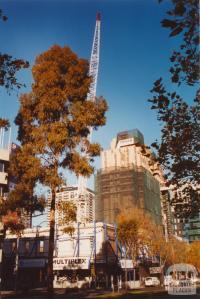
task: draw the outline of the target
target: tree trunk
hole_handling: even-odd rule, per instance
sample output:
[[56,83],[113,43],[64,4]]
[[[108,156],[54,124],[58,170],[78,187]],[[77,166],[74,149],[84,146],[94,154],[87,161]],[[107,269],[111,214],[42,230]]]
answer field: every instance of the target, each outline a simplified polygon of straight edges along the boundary
[[48,258],[47,277],[47,284],[48,294],[48,298],[53,298],[54,291],[53,284],[54,277],[53,272],[53,263],[54,245],[55,227],[55,201],[56,193],[54,188],[52,191],[52,195],[50,211],[50,224],[49,241]]

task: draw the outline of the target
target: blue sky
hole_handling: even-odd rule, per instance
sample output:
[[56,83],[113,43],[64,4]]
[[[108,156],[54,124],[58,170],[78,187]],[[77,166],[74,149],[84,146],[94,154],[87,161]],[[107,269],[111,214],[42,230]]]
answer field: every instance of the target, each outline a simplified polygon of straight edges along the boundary
[[[175,46],[176,39],[170,39],[168,31],[160,26],[160,21],[166,16],[165,12],[169,9],[170,1],[166,0],[161,4],[156,0],[37,0],[2,0],[0,6],[8,17],[8,21],[0,24],[1,52],[9,53],[15,57],[26,59],[33,65],[36,56],[55,44],[70,46],[80,57],[89,59],[91,50],[95,24],[96,11],[100,11],[102,15],[101,34],[100,63],[97,90],[97,95],[102,95],[107,99],[109,107],[106,126],[93,134],[93,140],[100,142],[103,148],[108,148],[111,140],[118,132],[138,128],[144,135],[146,144],[153,142],[160,134],[160,128],[157,122],[155,113],[150,109],[150,105],[147,101],[154,81],[161,76],[168,78],[169,60],[170,53]],[[1,88],[0,93],[0,117],[9,118],[12,124],[18,109],[18,95],[15,91],[10,96]],[[19,73],[18,78],[28,86],[20,90],[20,94],[30,90],[32,77],[30,68]],[[12,137],[14,141],[16,137],[16,129],[13,124]],[[96,167],[99,168],[99,159],[96,159]]]

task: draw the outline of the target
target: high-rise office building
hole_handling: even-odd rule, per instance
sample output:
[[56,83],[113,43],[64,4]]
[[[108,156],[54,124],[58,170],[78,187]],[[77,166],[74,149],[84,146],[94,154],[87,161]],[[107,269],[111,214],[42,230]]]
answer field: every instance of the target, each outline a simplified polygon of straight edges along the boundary
[[[200,190],[190,184],[187,186],[185,183],[185,185],[178,189],[172,189],[170,196],[170,201],[172,202],[171,206],[173,217],[173,225],[174,235],[178,237],[188,239],[189,242],[200,239],[200,213],[198,209],[196,209],[196,214],[183,213],[184,210],[188,203],[188,200],[192,200],[190,199],[191,193],[187,194],[187,189],[189,185],[189,189],[190,188],[192,187],[195,192],[193,199],[194,201],[199,199],[200,197]],[[176,201],[173,200],[176,198]]]
[[101,152],[101,169],[97,172],[95,180],[96,206],[95,211],[96,221],[103,221],[108,223],[112,223],[116,222],[117,216],[122,213],[126,213],[135,207],[140,208],[149,213],[156,223],[161,224],[162,222],[161,202],[160,185],[163,180],[162,172],[158,164],[155,160],[155,156],[144,143],[144,138],[142,134],[139,130],[135,129],[134,130],[122,132],[117,135],[117,137],[112,140],[110,148]]
[[[86,190],[85,194],[80,196],[78,193],[78,187],[74,186],[63,186],[56,194],[56,206],[57,207],[60,201],[61,202],[69,201],[75,205],[76,209],[76,221],[81,223],[92,222],[94,221],[94,213],[95,207],[94,196],[94,192],[88,188]],[[62,223],[64,218],[63,212],[59,210],[56,208],[55,212],[55,218],[56,224]],[[50,212],[50,208],[51,194],[49,194],[48,197],[48,221],[50,216],[49,210]]]
[[191,242],[196,241],[200,241],[200,212],[196,217],[190,218],[188,219],[186,224],[184,225],[183,232],[183,237],[191,243]]
[[[174,224],[176,220],[176,217],[175,219],[173,208],[170,202],[171,202],[171,191],[169,187],[163,186],[162,183],[160,187],[161,193],[161,204],[163,221],[164,229],[166,238],[167,238],[175,234],[175,225]],[[179,235],[176,234],[178,237]]]

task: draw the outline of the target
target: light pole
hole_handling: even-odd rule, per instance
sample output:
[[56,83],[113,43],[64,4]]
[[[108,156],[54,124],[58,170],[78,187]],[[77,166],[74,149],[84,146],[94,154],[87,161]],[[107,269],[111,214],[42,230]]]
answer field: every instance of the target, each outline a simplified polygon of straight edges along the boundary
[[[39,229],[43,227],[42,225],[45,223],[49,223],[48,224],[50,223],[46,220],[43,221],[39,223],[40,224],[34,226],[33,228],[36,228],[36,242],[37,242],[40,235],[39,233]],[[47,280],[47,265],[48,263],[46,255],[44,257],[44,264],[45,266],[44,271],[45,279],[44,279],[46,284]],[[58,235],[55,235],[55,239],[57,236]],[[54,241],[55,243],[55,240]],[[40,247],[40,244],[39,245]]]
[[17,291],[18,283],[18,277],[19,261],[19,247],[20,233],[18,233],[17,236],[16,249],[15,264],[14,272],[15,274],[15,291]]
[[3,267],[2,262],[3,264],[3,248],[4,242],[6,231],[5,227],[1,222],[0,225],[1,226],[0,229],[0,299],[1,299],[2,282],[2,273],[3,271],[2,272]]

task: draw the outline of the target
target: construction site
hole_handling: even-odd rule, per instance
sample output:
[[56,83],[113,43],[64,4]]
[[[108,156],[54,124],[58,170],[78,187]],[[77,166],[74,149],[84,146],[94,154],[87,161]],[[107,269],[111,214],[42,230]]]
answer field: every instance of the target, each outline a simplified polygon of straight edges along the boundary
[[[87,187],[87,178],[81,176],[77,177],[77,185],[61,186],[57,189],[55,207],[55,229],[53,262],[54,288],[83,287],[100,287],[113,288],[116,284],[120,289],[125,282],[129,288],[136,288],[141,286],[141,279],[138,268],[131,259],[124,259],[124,249],[118,244],[116,225],[118,215],[129,213],[135,207],[139,208],[150,215],[159,226],[163,224],[160,186],[163,181],[162,172],[153,154],[145,144],[143,134],[137,129],[120,132],[112,141],[109,149],[101,151],[101,166],[95,175],[95,192]],[[2,276],[2,284],[4,289],[26,288],[33,287],[43,287],[47,285],[49,234],[49,225],[52,214],[50,210],[52,195],[50,191],[47,196],[47,218],[43,223],[49,223],[44,228],[39,225],[25,229],[20,237],[9,232],[5,240],[2,264],[5,270]],[[96,101],[96,91],[99,63],[100,33],[101,17],[99,12],[96,17],[96,22],[89,68],[89,75],[92,79],[90,89],[86,101]],[[76,220],[73,224],[73,234],[65,233],[62,226],[63,215],[59,210],[60,202],[69,201],[74,204],[77,210]],[[7,174],[6,169],[9,162],[10,144],[7,149],[7,157],[1,157],[1,170],[3,174],[0,178],[0,193],[9,192],[8,188],[9,184],[5,178]],[[92,141],[92,128],[89,128],[88,141]],[[0,143],[2,143],[4,131],[0,131]],[[30,227],[33,222],[29,221]]]
[[117,137],[112,140],[110,149],[104,150],[101,154],[101,169],[97,172],[95,182],[96,204],[96,214],[95,216],[97,221],[104,221],[108,223],[116,223],[117,217],[121,214],[125,214],[135,207],[142,209],[146,212],[148,212],[157,224],[162,224],[161,206],[160,183],[162,178],[162,174],[151,153],[144,144],[144,139],[141,133],[136,128],[135,130],[119,133]]

